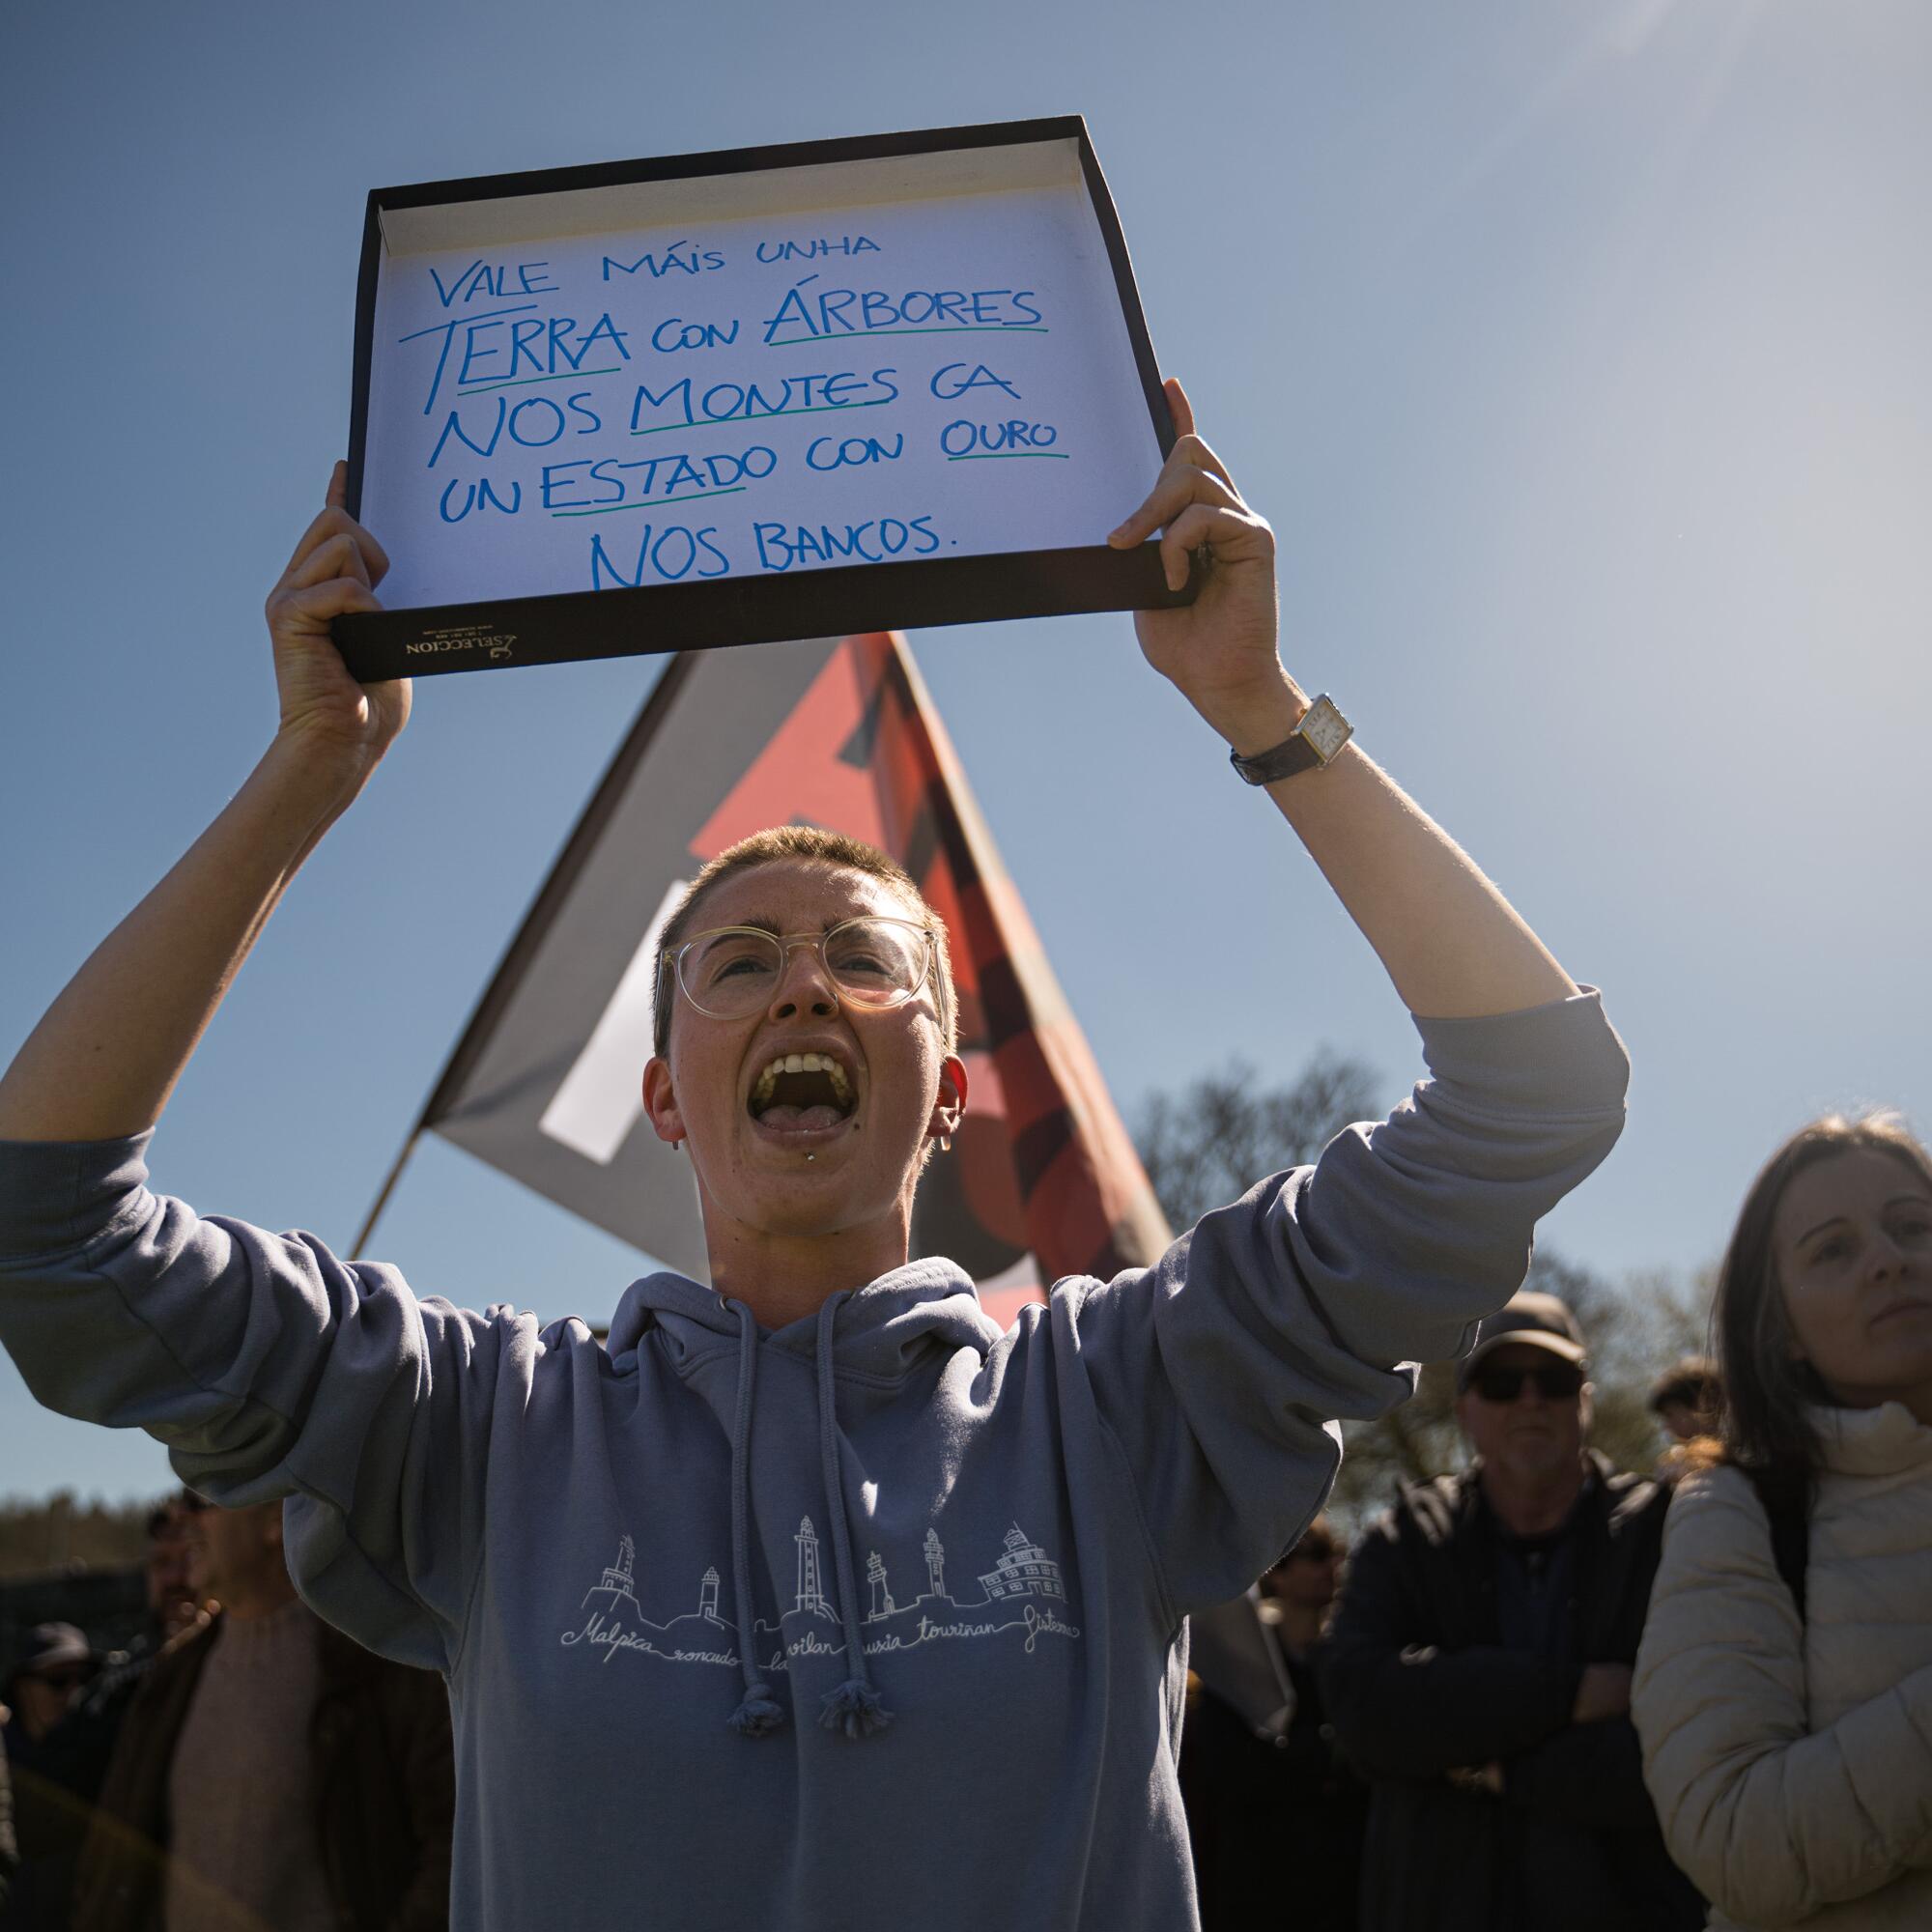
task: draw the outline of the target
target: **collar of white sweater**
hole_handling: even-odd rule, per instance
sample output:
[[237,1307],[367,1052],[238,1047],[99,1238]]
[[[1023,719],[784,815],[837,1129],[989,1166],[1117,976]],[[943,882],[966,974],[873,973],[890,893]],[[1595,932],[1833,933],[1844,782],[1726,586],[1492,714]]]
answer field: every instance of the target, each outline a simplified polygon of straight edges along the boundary
[[1818,1406],[1810,1410],[1819,1431],[1826,1467],[1835,1473],[1857,1476],[1895,1475],[1932,1463],[1932,1428],[1918,1422],[1902,1403],[1889,1402],[1868,1409]]

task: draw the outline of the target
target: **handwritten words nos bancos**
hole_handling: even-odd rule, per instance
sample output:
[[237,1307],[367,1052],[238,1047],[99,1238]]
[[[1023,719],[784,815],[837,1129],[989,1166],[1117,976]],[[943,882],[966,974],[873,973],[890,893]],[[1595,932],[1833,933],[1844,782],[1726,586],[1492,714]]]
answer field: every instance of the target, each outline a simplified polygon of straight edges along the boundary
[[[453,274],[428,268],[440,319],[398,338],[420,359],[424,413],[433,426],[425,470],[441,523],[501,517],[596,518],[626,511],[652,511],[648,522],[590,526],[587,562],[591,588],[934,554],[950,544],[941,510],[904,501],[904,485],[882,479],[872,513],[808,520],[705,522],[673,506],[757,493],[838,471],[921,471],[927,461],[1069,460],[1059,426],[1027,401],[1043,366],[1036,339],[1052,333],[1048,307],[1030,287],[912,287],[890,275],[887,250],[867,235],[760,240],[750,261],[776,270],[753,315],[704,301],[705,278],[733,264],[726,250],[686,239],[632,256],[602,253],[586,295],[565,288],[547,260],[476,260]],[[825,423],[830,414],[891,410],[905,397],[921,403],[917,424],[870,415],[863,433]],[[840,266],[797,273],[800,263],[835,258]],[[773,431],[761,426],[795,416],[819,420]],[[935,338],[887,347],[894,337]]]

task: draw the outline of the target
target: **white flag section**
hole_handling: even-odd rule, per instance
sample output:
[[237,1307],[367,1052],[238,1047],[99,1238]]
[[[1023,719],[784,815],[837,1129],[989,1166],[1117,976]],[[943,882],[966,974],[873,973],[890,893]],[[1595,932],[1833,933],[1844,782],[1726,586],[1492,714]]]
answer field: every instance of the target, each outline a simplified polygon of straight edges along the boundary
[[538,1122],[542,1132],[600,1165],[608,1166],[642,1115],[640,1072],[652,1054],[655,1024],[655,955],[659,937],[689,882],[677,879],[667,890],[638,948],[585,1044]]

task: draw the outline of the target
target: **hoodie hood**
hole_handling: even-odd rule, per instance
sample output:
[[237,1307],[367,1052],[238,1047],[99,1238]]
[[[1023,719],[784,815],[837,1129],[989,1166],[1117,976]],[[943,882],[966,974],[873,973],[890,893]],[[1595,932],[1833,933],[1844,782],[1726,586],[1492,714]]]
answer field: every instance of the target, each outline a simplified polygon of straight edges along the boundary
[[[984,1359],[1002,1332],[980,1305],[974,1283],[955,1264],[940,1258],[909,1262],[865,1287],[841,1295],[833,1346],[834,1369],[872,1377],[896,1378],[911,1372],[931,1350],[973,1349]],[[636,1280],[624,1293],[610,1324],[607,1347],[614,1366],[622,1370],[653,1327],[660,1330],[674,1361],[741,1335],[735,1305],[706,1286],[668,1270]],[[809,1360],[816,1354],[818,1319],[815,1314],[759,1335],[760,1343]]]

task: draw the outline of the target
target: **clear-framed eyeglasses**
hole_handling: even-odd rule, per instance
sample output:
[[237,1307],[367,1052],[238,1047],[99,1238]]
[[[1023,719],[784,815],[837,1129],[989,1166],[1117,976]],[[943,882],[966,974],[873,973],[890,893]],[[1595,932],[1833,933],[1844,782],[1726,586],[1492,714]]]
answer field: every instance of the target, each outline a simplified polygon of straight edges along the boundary
[[803,945],[814,949],[842,1004],[872,1010],[894,1009],[915,998],[933,971],[934,944],[930,930],[915,922],[886,916],[867,916],[845,921],[824,932],[778,935],[758,927],[727,926],[697,933],[679,946],[669,961],[678,985],[691,1005],[706,1016],[727,1019],[746,1017],[768,1007],[782,978],[792,948]]

